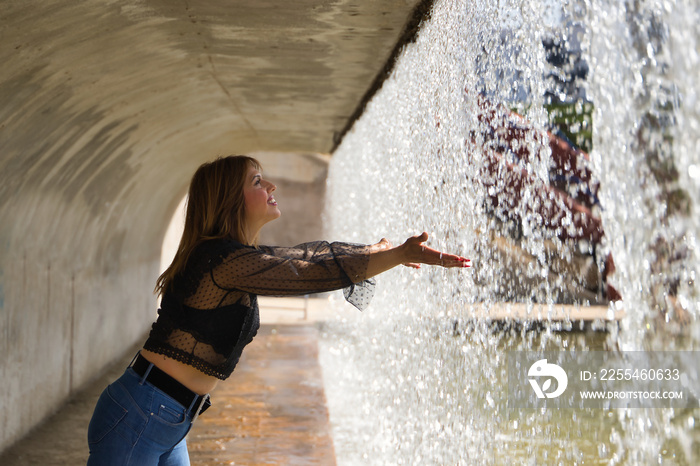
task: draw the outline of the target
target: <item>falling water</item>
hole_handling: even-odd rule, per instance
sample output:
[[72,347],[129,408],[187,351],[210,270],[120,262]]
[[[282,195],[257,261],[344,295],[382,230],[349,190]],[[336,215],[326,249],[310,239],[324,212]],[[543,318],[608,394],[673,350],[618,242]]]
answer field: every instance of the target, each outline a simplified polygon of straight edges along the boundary
[[[334,154],[329,175],[327,221],[329,237],[370,244],[385,236],[397,244],[411,234],[428,231],[431,246],[472,258],[473,270],[395,269],[381,276],[372,307],[358,316],[345,309],[342,320],[326,324],[321,353],[339,464],[566,464],[691,463],[700,457],[700,410],[646,409],[583,409],[515,411],[507,409],[505,358],[509,350],[664,349],[698,349],[700,340],[696,206],[700,205],[700,105],[696,81],[700,74],[699,9],[693,1],[581,1],[561,2],[511,1],[438,1],[415,41],[404,49],[393,71]],[[497,181],[484,182],[489,146],[480,130],[480,98],[518,108],[534,126],[545,128],[549,118],[544,106],[550,68],[542,40],[567,25],[578,25],[582,57],[591,69],[577,98],[593,103],[590,161],[593,173],[600,181],[598,212],[606,234],[598,245],[560,240],[539,227],[544,221],[530,210],[538,201],[529,187],[521,191],[510,218],[495,215],[488,202]],[[552,263],[574,263],[575,257],[588,257],[598,269],[610,252],[617,269],[607,280],[625,299],[609,306],[609,313],[622,308],[627,314],[619,326],[599,321],[601,332],[561,331],[556,325],[496,327],[474,317],[519,302],[543,320],[566,302],[578,306],[601,301],[601,292],[576,294],[577,276]],[[537,156],[522,166],[534,187],[548,181],[551,155],[535,134],[522,142]],[[512,239],[535,260],[518,262],[497,251],[494,240],[501,237]]]

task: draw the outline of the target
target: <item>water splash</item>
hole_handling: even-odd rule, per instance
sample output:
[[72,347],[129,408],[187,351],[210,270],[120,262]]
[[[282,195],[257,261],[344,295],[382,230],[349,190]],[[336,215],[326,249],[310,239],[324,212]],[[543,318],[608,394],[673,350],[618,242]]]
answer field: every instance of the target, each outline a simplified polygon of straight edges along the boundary
[[[664,410],[572,410],[511,413],[506,408],[505,351],[523,349],[578,350],[589,349],[697,349],[700,342],[697,239],[698,229],[692,211],[698,204],[700,129],[695,79],[700,69],[696,26],[700,13],[691,2],[571,2],[559,6],[563,20],[583,24],[582,52],[591,69],[584,92],[594,105],[591,162],[600,184],[604,238],[598,246],[563,239],[545,228],[547,219],[536,215],[544,198],[536,193],[551,181],[552,154],[539,133],[533,132],[522,142],[535,157],[512,165],[523,169],[528,181],[508,217],[494,215],[492,184],[484,183],[491,150],[483,133],[481,97],[515,106],[514,99],[528,97],[521,111],[534,126],[544,128],[549,118],[544,107],[550,69],[542,43],[543,36],[553,32],[539,1],[495,2],[474,1],[439,1],[414,44],[406,48],[393,72],[334,154],[329,173],[327,218],[328,236],[366,243],[385,237],[400,243],[406,235],[428,231],[433,246],[473,258],[473,271],[395,269],[380,278],[377,295],[369,312],[327,325],[321,354],[340,464],[489,464],[507,462],[620,464],[697,458],[699,412]],[[543,317],[565,302],[589,303],[573,268],[552,265],[555,256],[560,264],[571,264],[588,255],[598,268],[610,251],[618,269],[609,279],[622,293],[627,316],[619,331],[613,326],[608,334],[558,333],[550,325],[537,332],[525,327],[495,328],[471,317],[518,300]],[[503,255],[493,241],[513,237],[532,260],[524,261]],[[518,26],[504,35],[503,25]],[[562,224],[577,220],[569,215]]]

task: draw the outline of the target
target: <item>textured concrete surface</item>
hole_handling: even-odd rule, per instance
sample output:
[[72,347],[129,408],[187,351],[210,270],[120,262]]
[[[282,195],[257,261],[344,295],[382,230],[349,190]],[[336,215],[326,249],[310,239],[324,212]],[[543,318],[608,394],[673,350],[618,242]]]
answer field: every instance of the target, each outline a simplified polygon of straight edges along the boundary
[[[192,464],[199,466],[239,464],[306,464],[333,465],[335,461],[317,349],[318,334],[313,321],[328,317],[327,300],[311,299],[306,305],[303,299],[267,299],[262,309],[263,327],[253,343],[247,347],[238,368],[228,380],[220,384],[212,395],[213,406],[197,422],[188,437],[188,442]],[[122,373],[138,349],[138,345],[128,350],[105,374],[78,393],[52,417],[10,448],[0,455],[0,463],[4,466],[60,466],[85,464],[88,455],[86,439],[88,422],[101,391]],[[310,319],[304,319],[297,311],[306,307],[311,310]]]
[[161,242],[173,211],[182,197],[191,174],[200,163],[221,154],[272,151],[311,153],[328,152],[387,60],[417,2],[413,0],[262,1],[70,0],[7,0],[0,3],[0,201],[0,394],[0,451],[16,440],[102,371],[142,335],[155,315],[155,297],[150,293],[158,273]]

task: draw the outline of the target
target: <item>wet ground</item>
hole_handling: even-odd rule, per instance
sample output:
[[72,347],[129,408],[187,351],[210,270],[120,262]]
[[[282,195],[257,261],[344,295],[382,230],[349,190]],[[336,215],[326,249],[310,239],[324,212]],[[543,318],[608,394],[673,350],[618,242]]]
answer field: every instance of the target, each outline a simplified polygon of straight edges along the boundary
[[[277,323],[263,324],[257,337],[246,349],[235,373],[212,393],[212,407],[198,419],[188,437],[192,466],[235,465],[335,465],[335,458],[317,350],[318,332],[310,320],[300,321],[303,305],[297,309],[287,309],[277,312],[282,316],[274,319]],[[127,356],[93,384],[70,401],[54,416],[0,456],[1,466],[54,465],[85,465],[87,458],[86,430],[96,401],[104,387],[121,374],[132,357]]]
[[220,384],[212,395],[214,404],[195,425],[189,436],[189,450],[193,465],[269,464],[308,465],[334,465],[335,461],[317,348],[317,330],[311,325],[268,325],[263,327],[253,343],[246,349],[245,358],[228,383]]

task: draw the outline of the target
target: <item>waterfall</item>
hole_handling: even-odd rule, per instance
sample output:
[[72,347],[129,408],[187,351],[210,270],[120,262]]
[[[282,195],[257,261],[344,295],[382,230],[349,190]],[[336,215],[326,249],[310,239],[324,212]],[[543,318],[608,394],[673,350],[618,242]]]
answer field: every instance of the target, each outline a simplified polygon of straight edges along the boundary
[[[698,455],[700,410],[660,409],[582,409],[514,411],[507,408],[507,352],[517,350],[696,350],[700,341],[698,273],[699,268],[697,206],[700,193],[700,106],[696,81],[700,74],[699,9],[692,1],[514,1],[438,0],[414,42],[405,47],[390,75],[332,156],[327,189],[327,237],[372,244],[384,236],[397,245],[410,235],[429,232],[431,247],[472,258],[473,269],[397,268],[381,276],[372,306],[360,316],[343,309],[342,318],[325,324],[321,353],[339,464],[453,464],[552,463],[642,464],[663,459],[691,462]],[[547,107],[553,96],[577,109],[591,108],[590,118],[575,123],[574,132],[589,135],[576,143],[588,151],[588,158],[557,159]],[[604,303],[610,314],[623,309],[626,317],[618,324],[598,322],[603,332],[564,331],[547,320],[556,310]],[[575,86],[564,80],[542,43],[553,37],[578,47],[577,66],[588,66]],[[479,317],[520,304],[544,325],[494,325]],[[578,164],[580,169],[560,187],[558,161],[565,165]],[[591,215],[580,217],[570,205],[583,205]],[[609,284],[622,295],[622,301],[610,301]]]

